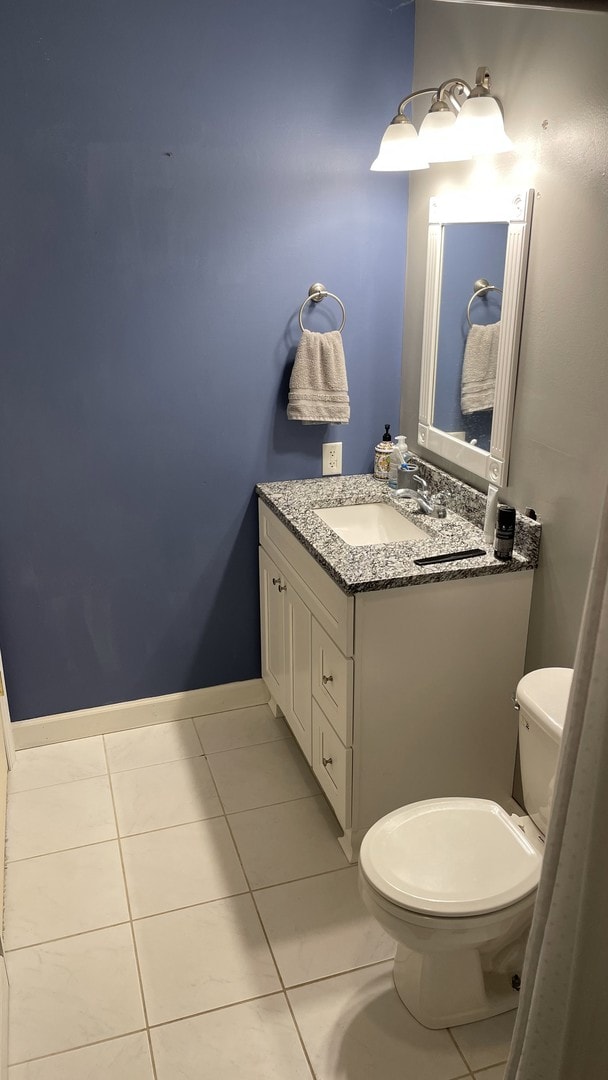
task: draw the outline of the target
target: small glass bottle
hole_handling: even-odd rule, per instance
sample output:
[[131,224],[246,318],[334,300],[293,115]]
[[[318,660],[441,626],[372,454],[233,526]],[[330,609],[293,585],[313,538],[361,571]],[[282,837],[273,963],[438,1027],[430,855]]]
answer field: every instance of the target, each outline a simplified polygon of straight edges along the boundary
[[499,505],[497,512],[494,542],[494,557],[501,560],[511,560],[513,551],[515,529],[516,513],[515,508],[504,505]]

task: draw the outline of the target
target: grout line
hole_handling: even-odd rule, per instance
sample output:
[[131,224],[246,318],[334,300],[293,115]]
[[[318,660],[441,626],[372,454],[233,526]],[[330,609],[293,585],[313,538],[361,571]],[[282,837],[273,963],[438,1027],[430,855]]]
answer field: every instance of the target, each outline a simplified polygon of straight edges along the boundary
[[467,1069],[472,1075],[472,1071],[471,1067],[457,1041],[451,1027],[447,1027],[447,1031],[458,1053],[462,1059]]
[[304,1054],[312,1076],[313,1080],[317,1080],[317,1075],[314,1069],[301,1031],[298,1024],[292,1004],[286,991],[284,991],[284,997]]
[[345,969],[312,979],[286,986],[286,991],[288,992],[315,984],[326,982],[332,979],[351,974],[385,964],[392,964],[394,959],[393,956],[382,960],[372,961],[368,963]]
[[349,865],[336,867],[331,869],[303,875],[299,877],[288,879],[284,881],[280,881],[266,885],[258,886],[252,886],[252,892],[257,893],[304,881],[332,874],[355,869],[355,864],[347,864]]
[[151,1035],[151,1031],[149,1025],[146,1029],[146,1034],[147,1038],[150,1061],[152,1069],[154,1080],[158,1080],[158,1076],[155,1059],[152,1042]]
[[29,795],[37,791],[41,791],[60,786],[71,784],[79,783],[104,777],[108,777],[109,773],[106,768],[106,772],[101,772],[65,780],[56,781],[52,783],[39,785],[14,791],[7,791],[7,799],[13,799],[17,796],[22,795]]
[[[468,1061],[464,1052],[459,1045],[457,1041],[452,1028],[446,1028],[467,1068],[473,1078],[483,1076],[483,1072],[497,1067],[502,1064],[506,1064],[508,1057],[502,1059],[489,1065],[485,1065],[481,1068],[474,1069]],[[469,1023],[482,1023],[482,1021],[472,1021]],[[490,1017],[485,1019],[492,1019]]]
[[[158,1076],[152,1046],[149,1027],[149,1020],[141,970],[134,929],[131,903],[130,899],[120,836],[118,840],[118,846],[123,878],[123,882],[130,922],[129,924],[140,992],[143,1013],[154,1080],[158,1080]],[[119,833],[118,818],[111,779],[110,776],[110,789],[116,828]],[[104,740],[103,744],[106,763],[108,765],[107,749]]]
[[[276,958],[264,922],[261,917],[254,893],[243,862],[237,841],[234,837],[227,813],[226,822],[231,838],[247,883],[252,901],[261,931],[264,936],[280,985],[282,994],[288,1011],[291,1016],[302,1051],[310,1071],[311,1077],[316,1080],[316,1076],[305,1042],[302,1038],[301,1032],[296,1022],[292,1002],[288,999],[282,974],[279,966],[279,962]],[[217,796],[222,807],[224,805],[216,785]]]
[[221,811],[217,813],[204,818],[198,818],[184,822],[161,826],[155,828],[134,833],[128,833],[119,837],[123,840],[130,840],[138,837],[165,832],[175,829],[180,829],[185,828],[191,825],[197,825],[206,822],[216,821],[226,816]]
[[199,731],[194,718],[190,718],[190,722],[191,722],[195,732],[198,742],[200,745],[202,754],[206,756],[206,751]]
[[253,709],[258,709],[264,707],[268,707],[268,700],[265,702],[261,702],[254,705],[246,705],[235,708],[221,710],[210,713],[197,714],[188,718],[193,720],[202,719],[206,719],[210,717],[222,716],[226,713],[243,713]]
[[221,811],[202,818],[199,817],[185,821],[140,831],[132,833],[118,834],[117,840],[128,840],[133,838],[166,831],[175,828],[180,828],[184,826],[195,824],[205,821],[217,820],[225,816]]
[[230,753],[234,751],[253,749],[259,746],[264,746],[279,742],[283,742],[291,740],[295,741],[289,732],[283,735],[270,739],[266,739],[235,746],[231,746],[220,749],[208,751],[203,751],[207,757]]
[[293,738],[289,734],[278,738],[270,739],[235,747],[229,747],[221,750],[211,751],[205,751],[201,738],[195,728],[198,742],[201,748],[200,753],[192,753],[164,759],[160,761],[153,761],[140,765],[134,765],[123,768],[112,768],[108,759],[108,775],[119,775],[123,773],[138,771],[147,768],[152,768],[169,764],[173,764],[179,761],[187,761],[202,757],[206,758],[216,756],[220,754],[227,754],[237,750],[252,749],[256,747],[270,745],[277,742],[285,742]]
[[[308,1051],[287,994],[282,974],[259,910],[251,884],[241,857],[240,851],[231,827],[228,815],[225,814],[226,823],[246,881],[249,887],[249,893],[262,933],[267,945],[270,955],[275,966],[277,976],[285,1003],[289,1012],[307,1064],[313,1080],[317,1080]],[[224,806],[217,784],[216,789],[220,805]]]
[[86,848],[98,846],[110,843],[116,843],[119,838],[117,834],[104,840],[100,840],[85,844],[76,845],[72,847],[55,849],[47,852],[42,852],[35,855],[26,856],[16,859],[8,859],[6,865],[7,871],[9,866],[21,863],[54,856],[73,851],[82,850]]
[[205,758],[205,753],[201,752],[167,758],[160,761],[152,761],[145,764],[129,766],[124,768],[119,768],[109,769],[109,775],[118,776],[128,773],[139,771],[149,768],[154,768],[166,765],[195,760],[199,758]]
[[[289,799],[283,799],[279,802],[275,803],[265,804],[261,806],[257,806],[246,809],[226,812],[226,816],[232,818],[247,814],[251,814],[263,809],[278,807],[284,803],[289,803],[297,801],[302,801],[308,799],[322,799],[324,804],[330,806],[323,792],[320,789],[319,791]],[[338,845],[338,837],[333,835],[332,838]],[[336,831],[339,832],[339,826]]]
[[32,942],[26,945],[22,945],[11,948],[7,946],[5,950],[7,955],[24,951],[28,949],[39,948],[51,944],[65,940],[69,940],[90,934],[97,933],[104,930],[129,925],[131,920],[128,916],[116,922],[108,923],[72,933],[67,934],[63,934],[58,937]]
[[193,903],[183,904],[178,907],[171,908],[143,915],[133,915],[132,920],[133,923],[160,917],[167,915],[189,910],[241,896],[246,896],[251,892],[246,883],[246,887],[237,891],[205,900],[200,900]]
[[[484,1065],[481,1069],[477,1067],[476,1075],[483,1075],[483,1072],[488,1070],[493,1069],[501,1065],[506,1065],[507,1063],[508,1057],[496,1062],[490,1065]],[[476,1070],[471,1069],[472,1072]]]
[[99,1046],[138,1034],[146,1034],[146,1029],[141,1027],[127,1032],[86,1043],[81,1044],[63,1050],[53,1051],[48,1054],[34,1058],[26,1059],[10,1063],[10,1069],[36,1062],[40,1062],[60,1056],[95,1046]]
[[116,777],[135,772],[139,772],[148,769],[154,769],[161,768],[165,766],[182,762],[184,763],[206,757],[202,752],[159,761],[153,761],[145,764],[133,766],[127,768],[115,769],[108,768],[108,775]]
[[275,802],[238,810],[222,811],[227,818],[242,813],[246,813],[250,811],[259,810],[281,805],[284,803],[300,801],[312,797],[316,797],[323,793],[320,791],[318,792],[308,793],[302,796],[297,796],[290,799],[282,799],[276,802]]
[[155,1030],[159,1028],[179,1023],[183,1021],[194,1019],[200,1016],[205,1016],[211,1013],[217,1013],[244,1004],[272,997],[284,996],[282,990],[279,988],[271,992],[229,1002],[193,1013],[158,1022],[150,1025],[150,1031]]
[[281,993],[294,1023],[294,1026],[313,1080],[316,1080],[316,1075],[313,1070],[309,1055],[294,1017],[292,1008],[287,996],[283,979],[267,933],[259,912],[245,867],[229,821],[219,789],[211,769],[209,769],[220,805],[224,813],[224,819],[248,889],[247,893],[240,895],[249,895],[260,925],[261,931],[266,942],[276,973],[280,988],[275,993]]

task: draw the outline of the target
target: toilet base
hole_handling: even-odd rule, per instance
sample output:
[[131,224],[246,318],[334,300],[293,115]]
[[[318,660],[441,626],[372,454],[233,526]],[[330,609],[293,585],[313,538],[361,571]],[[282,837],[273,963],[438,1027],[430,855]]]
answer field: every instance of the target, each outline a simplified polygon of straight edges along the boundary
[[393,975],[397,993],[409,1012],[426,1028],[437,1029],[469,1023],[515,1009],[518,1003],[518,992],[512,989],[510,975],[483,971],[479,952],[474,949],[420,953],[399,944],[396,952]]

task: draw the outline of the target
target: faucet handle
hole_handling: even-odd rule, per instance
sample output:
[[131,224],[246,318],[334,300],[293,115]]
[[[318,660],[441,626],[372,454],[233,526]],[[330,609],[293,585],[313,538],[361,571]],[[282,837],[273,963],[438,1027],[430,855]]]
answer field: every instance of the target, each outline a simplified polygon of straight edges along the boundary
[[416,483],[420,485],[420,489],[423,494],[427,492],[428,488],[428,483],[417,473],[413,475],[413,479]]
[[435,516],[439,518],[443,518],[447,517],[447,500],[446,495],[442,492],[440,492],[431,497],[431,499]]

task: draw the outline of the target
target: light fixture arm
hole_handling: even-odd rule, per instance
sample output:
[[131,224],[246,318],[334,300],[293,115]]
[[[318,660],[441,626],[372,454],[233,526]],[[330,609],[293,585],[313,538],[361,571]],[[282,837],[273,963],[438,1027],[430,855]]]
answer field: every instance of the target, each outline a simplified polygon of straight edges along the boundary
[[456,94],[467,97],[471,94],[471,88],[465,80],[459,77],[455,77],[444,81],[439,87],[427,88],[412,92],[401,101],[398,107],[396,116],[405,116],[405,107],[416,98],[427,95],[435,96],[438,102],[447,100],[456,112],[460,110],[461,104],[457,99]]
[[438,93],[438,87],[428,88],[413,92],[404,98],[400,103],[397,110],[397,116],[405,116],[405,108],[410,102],[419,97],[426,95],[433,95]]
[[463,78],[452,78],[444,81],[438,89],[437,95],[438,102],[447,100],[457,114],[462,106],[462,101],[459,101],[457,95],[465,99],[471,95],[471,87]]

